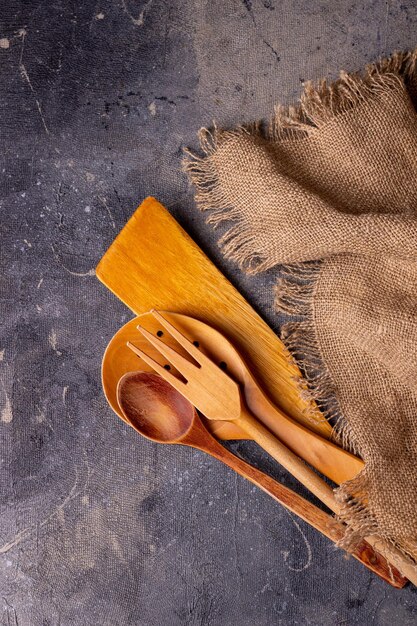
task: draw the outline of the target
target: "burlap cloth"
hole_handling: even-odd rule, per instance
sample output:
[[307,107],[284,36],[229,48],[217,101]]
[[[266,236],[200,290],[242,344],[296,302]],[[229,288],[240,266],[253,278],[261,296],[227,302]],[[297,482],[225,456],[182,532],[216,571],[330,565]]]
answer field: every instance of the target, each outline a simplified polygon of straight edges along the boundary
[[281,337],[303,367],[313,396],[327,416],[333,419],[335,438],[362,456],[366,466],[358,477],[337,489],[337,495],[344,504],[343,519],[351,526],[344,545],[350,547],[361,537],[377,534],[394,543],[406,555],[417,560],[417,116],[416,112],[417,52],[398,55],[369,67],[362,76],[344,74],[333,84],[306,85],[299,106],[287,109],[278,107],[268,130],[259,125],[228,131],[202,129],[200,136],[204,157],[188,156],[185,166],[197,189],[196,200],[201,209],[210,209],[209,221],[215,224],[230,219],[230,228],[220,241],[225,254],[253,274],[277,265],[276,309],[299,318],[284,325]]

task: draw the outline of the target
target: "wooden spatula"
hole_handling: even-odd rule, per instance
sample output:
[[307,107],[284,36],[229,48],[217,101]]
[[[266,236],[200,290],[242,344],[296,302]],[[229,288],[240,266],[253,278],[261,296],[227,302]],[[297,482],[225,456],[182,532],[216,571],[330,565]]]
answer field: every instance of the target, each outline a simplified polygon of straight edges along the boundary
[[299,369],[292,363],[288,352],[277,336],[222,274],[161,204],[153,198],[147,198],[138,208],[107,251],[96,268],[96,276],[137,315],[155,308],[182,313],[201,320],[222,332],[236,347],[258,379],[268,396],[290,416],[326,438],[331,438],[331,428],[315,405],[301,398],[296,379],[301,380]]
[[[178,312],[203,321],[221,332],[236,348],[268,397],[289,416],[325,438],[330,438],[331,428],[316,407],[302,399],[299,390],[300,372],[291,361],[287,350],[275,334],[255,312],[241,295],[210,261],[162,205],[152,198],[148,198],[141,205],[117,237],[98,265],[96,272],[98,278],[138,315],[153,308]],[[330,460],[337,465],[338,483],[351,478],[360,470],[361,462],[345,452],[343,462]],[[228,438],[228,425],[224,424],[221,437]],[[236,438],[236,427],[231,426],[231,436]],[[318,469],[326,473],[326,467],[318,465]]]

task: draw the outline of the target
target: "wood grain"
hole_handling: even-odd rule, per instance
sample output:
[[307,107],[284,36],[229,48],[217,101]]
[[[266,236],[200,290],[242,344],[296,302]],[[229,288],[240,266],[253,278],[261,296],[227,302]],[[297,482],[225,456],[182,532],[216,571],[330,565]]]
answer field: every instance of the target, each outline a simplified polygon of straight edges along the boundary
[[327,439],[331,437],[331,427],[323,418],[317,407],[301,398],[295,379],[301,377],[298,368],[292,363],[288,352],[280,340],[243,297],[221,273],[160,203],[153,198],[147,198],[136,211],[102,258],[96,270],[97,277],[127,305],[134,313],[139,314],[154,308],[182,313],[202,320],[222,332],[236,347],[254,373],[269,397],[290,416]]

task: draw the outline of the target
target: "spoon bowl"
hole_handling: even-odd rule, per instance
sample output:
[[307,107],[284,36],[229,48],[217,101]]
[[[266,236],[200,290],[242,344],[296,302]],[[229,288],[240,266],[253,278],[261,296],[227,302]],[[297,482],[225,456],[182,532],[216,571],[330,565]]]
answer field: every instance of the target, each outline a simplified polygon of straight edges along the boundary
[[195,409],[187,399],[182,396],[164,379],[153,373],[139,371],[125,374],[118,382],[117,395],[119,406],[129,422],[141,435],[155,442],[162,443],[180,443],[186,436],[190,430],[197,415]]

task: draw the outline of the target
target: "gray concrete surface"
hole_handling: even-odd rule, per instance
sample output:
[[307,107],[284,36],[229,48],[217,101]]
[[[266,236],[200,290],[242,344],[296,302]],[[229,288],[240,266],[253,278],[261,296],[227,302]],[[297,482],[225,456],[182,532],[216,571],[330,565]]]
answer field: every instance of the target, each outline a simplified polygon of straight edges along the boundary
[[[182,146],[195,144],[196,131],[214,118],[224,126],[270,115],[275,102],[297,99],[303,79],[335,76],[340,68],[354,70],[394,49],[412,47],[416,42],[417,4],[408,0],[341,1],[204,0],[61,0],[1,1],[0,6],[0,100],[1,306],[0,327],[1,461],[0,618],[5,626],[159,626],[380,625],[417,624],[416,588],[394,591],[266,497],[209,458],[187,449],[165,448],[145,442],[118,420],[106,405],[100,386],[100,360],[108,340],[132,314],[94,278],[94,266],[144,196],[157,196],[272,324],[270,283],[273,276],[247,279],[220,258],[212,231],[194,208],[192,193],[180,168]],[[233,444],[235,450],[291,485],[291,480],[249,444]]]

